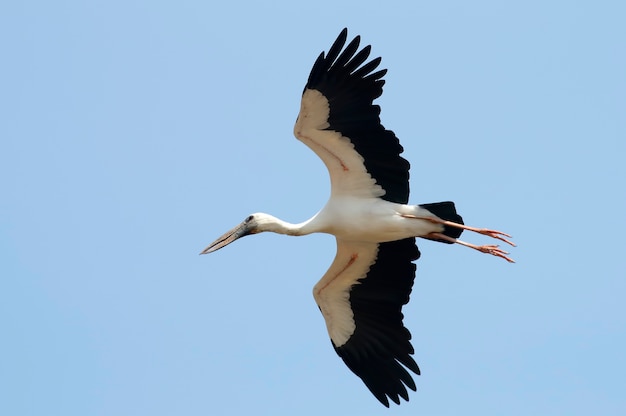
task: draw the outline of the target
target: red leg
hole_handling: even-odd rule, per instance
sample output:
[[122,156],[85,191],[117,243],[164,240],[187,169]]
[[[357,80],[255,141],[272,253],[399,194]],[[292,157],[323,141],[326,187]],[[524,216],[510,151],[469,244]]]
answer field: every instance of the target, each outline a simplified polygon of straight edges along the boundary
[[426,220],[431,222],[448,226],[462,229],[474,232],[488,236],[502,241],[515,247],[517,245],[512,242],[504,237],[512,238],[510,235],[500,231],[482,228],[478,228],[465,225],[449,221],[434,217],[420,217],[409,215],[402,215],[405,217],[410,218],[421,219]]
[[496,245],[485,245],[479,246],[456,239],[445,235],[441,233],[434,232],[423,237],[426,238],[432,238],[440,240],[444,240],[452,243],[456,243],[476,250],[484,253],[493,255],[497,257],[500,257],[508,261],[508,262],[515,263],[515,261],[506,255],[509,253],[501,249]]

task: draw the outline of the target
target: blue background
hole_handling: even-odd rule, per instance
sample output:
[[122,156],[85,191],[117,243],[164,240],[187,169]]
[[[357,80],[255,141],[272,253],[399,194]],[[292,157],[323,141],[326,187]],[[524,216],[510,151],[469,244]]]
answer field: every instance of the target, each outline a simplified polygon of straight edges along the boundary
[[[626,276],[624,272],[626,117],[626,6],[620,1],[481,1],[401,2],[347,1],[205,2],[190,1],[35,1],[5,2],[0,8],[0,413],[4,415],[306,415],[333,414],[462,415],[622,415],[626,413]],[[381,104],[383,124],[397,133],[412,164],[412,203],[453,199],[468,224],[497,228],[514,235],[516,265],[462,248],[424,241],[411,303],[404,310],[422,372],[410,402],[386,411],[335,355],[310,290],[334,258],[334,239],[326,234],[297,238],[265,234],[247,238],[210,256],[197,256],[202,248],[253,212],[266,211],[294,223],[308,218],[324,205],[330,191],[327,173],[315,154],[291,136],[301,92],[312,63],[346,25],[350,35],[360,34],[389,71]],[[487,239],[464,233],[464,239],[483,244]]]

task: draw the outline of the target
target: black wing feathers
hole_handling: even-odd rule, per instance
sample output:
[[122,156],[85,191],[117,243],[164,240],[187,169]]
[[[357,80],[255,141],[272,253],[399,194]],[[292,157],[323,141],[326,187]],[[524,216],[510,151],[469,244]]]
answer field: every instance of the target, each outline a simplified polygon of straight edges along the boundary
[[[344,67],[347,72],[352,74],[369,56],[372,46],[368,45],[355,55]],[[378,58],[378,59],[380,63],[380,58]],[[376,64],[375,68],[379,64]]]
[[[360,41],[360,37],[358,36],[353,39],[343,51],[336,61],[335,61],[333,65],[339,67],[345,67],[349,60],[351,59],[358,49]],[[346,71],[348,75],[351,71]]]
[[385,69],[373,72],[381,62],[381,58],[376,58],[361,66],[368,59],[371,47],[367,46],[357,52],[361,37],[355,37],[342,52],[347,38],[347,29],[343,29],[326,56],[322,53],[315,62],[305,88],[319,90],[329,102],[330,110],[329,121],[329,130],[337,131],[349,138],[358,153],[363,157],[365,166],[368,172],[386,192],[382,199],[398,203],[407,203],[409,192],[409,162],[400,156],[403,149],[393,132],[384,128],[379,120],[380,108],[372,102],[381,95],[384,82],[381,78],[387,73]]
[[356,325],[355,332],[345,344],[335,349],[349,368],[360,377],[377,399],[389,407],[388,397],[399,405],[399,397],[408,400],[407,387],[414,391],[416,387],[411,376],[403,366],[419,375],[420,371],[412,356],[414,350],[410,342],[411,334],[403,325],[402,305],[408,303],[414,279],[416,266],[411,262],[419,258],[420,254],[415,243],[415,237],[402,240],[380,243],[377,260],[371,267],[366,277],[352,287],[350,293],[350,302]]

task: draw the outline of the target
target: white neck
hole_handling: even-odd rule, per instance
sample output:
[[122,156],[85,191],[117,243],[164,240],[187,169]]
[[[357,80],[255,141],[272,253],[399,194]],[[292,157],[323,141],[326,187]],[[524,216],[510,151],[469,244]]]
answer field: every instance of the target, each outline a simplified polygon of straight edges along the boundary
[[302,223],[294,224],[284,221],[269,214],[261,213],[254,214],[257,226],[257,232],[262,232],[267,231],[281,234],[297,236],[309,234],[318,231],[306,226],[311,222],[312,218]]

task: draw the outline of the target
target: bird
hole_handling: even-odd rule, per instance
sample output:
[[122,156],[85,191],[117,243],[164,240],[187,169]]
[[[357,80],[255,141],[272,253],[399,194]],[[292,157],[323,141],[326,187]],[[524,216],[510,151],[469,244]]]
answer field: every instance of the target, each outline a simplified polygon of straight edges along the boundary
[[348,31],[344,28],[327,52],[322,52],[315,61],[302,94],[300,110],[294,128],[294,135],[320,157],[329,172],[332,191],[326,205],[309,220],[294,225],[265,213],[254,213],[205,248],[200,254],[212,253],[245,236],[266,232],[297,236],[315,233],[327,233],[335,236],[337,253],[328,270],[313,288],[313,296],[322,314],[333,348],[346,365],[384,406],[389,407],[389,400],[399,405],[400,399],[409,400],[407,388],[416,391],[415,381],[409,371],[420,376],[420,368],[413,358],[414,351],[409,330],[404,326],[402,308],[409,300],[416,272],[415,260],[421,257],[416,242],[416,237],[448,244],[457,244],[514,262],[497,244],[476,245],[458,239],[464,230],[484,235],[514,246],[510,235],[496,230],[467,226],[451,201],[414,205],[409,205],[409,162],[401,156],[403,149],[396,135],[381,124],[379,106],[372,103],[382,94],[386,69],[378,69],[382,58],[370,59],[371,45],[359,49],[361,36],[356,36],[346,45]]

